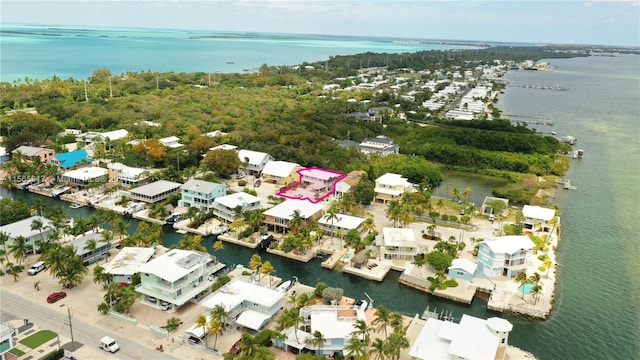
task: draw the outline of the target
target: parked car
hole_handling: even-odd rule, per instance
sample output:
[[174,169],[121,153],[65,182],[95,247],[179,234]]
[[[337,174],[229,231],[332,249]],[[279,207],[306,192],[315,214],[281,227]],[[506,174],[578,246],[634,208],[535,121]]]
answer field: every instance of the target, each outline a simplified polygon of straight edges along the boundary
[[461,209],[460,211],[460,215],[465,215],[465,209]]
[[171,308],[171,304],[169,302],[161,301],[160,306],[160,307],[163,311],[167,311]]
[[54,292],[47,297],[47,302],[50,303],[54,303],[61,299],[65,298],[66,297],[66,293],[64,292]]
[[230,349],[229,352],[233,354],[237,354],[240,353],[241,339],[235,342]]
[[32,276],[37,274],[45,269],[46,265],[44,261],[39,261],[35,263],[27,270],[28,275],[32,275]]
[[261,180],[259,179],[257,179],[254,184],[254,187],[260,187],[261,183]]
[[148,296],[147,298],[147,302],[148,301],[155,304],[157,301],[158,300],[154,297]]

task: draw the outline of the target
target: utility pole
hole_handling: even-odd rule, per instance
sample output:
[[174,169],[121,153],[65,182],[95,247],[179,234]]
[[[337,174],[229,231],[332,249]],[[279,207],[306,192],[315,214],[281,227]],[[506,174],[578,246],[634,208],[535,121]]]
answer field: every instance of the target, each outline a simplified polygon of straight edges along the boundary
[[70,308],[68,306],[68,317],[69,321],[70,331],[72,346],[72,351],[75,351],[75,347],[74,340],[73,332],[71,318]]
[[209,71],[208,78],[208,86],[211,87],[211,74]]
[[87,84],[87,82],[88,81],[84,80],[84,86],[85,98],[85,102],[88,102]]
[[112,82],[111,75],[109,75],[109,84],[110,94],[110,98],[114,97],[113,96],[112,87]]

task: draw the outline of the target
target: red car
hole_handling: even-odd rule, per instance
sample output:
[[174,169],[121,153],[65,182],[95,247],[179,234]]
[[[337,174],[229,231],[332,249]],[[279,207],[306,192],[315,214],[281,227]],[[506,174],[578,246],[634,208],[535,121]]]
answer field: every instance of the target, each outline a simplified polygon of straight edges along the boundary
[[50,294],[47,298],[47,302],[50,303],[54,303],[61,299],[65,298],[66,297],[66,293],[64,292],[57,292]]
[[229,352],[233,354],[237,354],[240,352],[241,340],[237,340],[233,345],[230,350]]

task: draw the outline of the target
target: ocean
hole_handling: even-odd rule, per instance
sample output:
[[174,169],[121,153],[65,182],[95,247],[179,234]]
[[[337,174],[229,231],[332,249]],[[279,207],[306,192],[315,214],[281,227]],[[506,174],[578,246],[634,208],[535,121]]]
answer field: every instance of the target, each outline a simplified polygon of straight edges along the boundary
[[[267,254],[262,255],[278,269],[276,275],[284,278],[299,277],[300,281],[314,286],[319,280],[345,289],[345,295],[361,298],[365,293],[393,310],[413,316],[428,307],[451,312],[458,320],[463,313],[481,317],[501,316],[515,324],[508,342],[544,359],[640,359],[640,265],[639,259],[640,207],[640,138],[640,56],[618,55],[610,57],[594,57],[550,60],[553,71],[511,71],[507,75],[510,84],[500,96],[496,106],[505,113],[551,120],[554,127],[538,127],[541,131],[573,136],[579,139],[575,147],[585,150],[585,158],[573,160],[567,177],[577,190],[560,190],[555,201],[561,208],[562,238],[557,250],[560,264],[554,311],[546,322],[486,311],[486,302],[478,299],[469,307],[444,301],[397,284],[398,273],[392,271],[381,284],[320,268],[318,261],[302,264]],[[306,39],[302,36],[259,36],[255,34],[239,38],[187,39],[187,31],[159,31],[111,29],[87,30],[79,36],[79,29],[70,29],[68,36],[35,35],[33,27],[24,35],[6,35],[7,26],[2,25],[1,81],[12,81],[27,76],[31,78],[47,78],[52,76],[85,78],[96,68],[107,67],[115,73],[144,70],[161,71],[236,71],[268,64],[294,65],[306,61],[323,60],[333,55],[358,53],[368,51],[391,52],[408,52],[422,50],[431,45],[405,44],[357,38]],[[214,254],[227,264],[247,264],[252,251],[227,243],[224,250]],[[12,190],[0,189],[0,196],[23,197],[32,202],[38,195]],[[522,88],[516,85],[562,86],[570,90],[562,92]],[[179,235],[165,229],[164,244],[170,245],[178,241]],[[474,179],[470,186],[487,191],[489,184],[480,179]],[[70,214],[87,216],[89,209],[69,209]],[[458,176],[448,181],[464,189],[464,180]],[[61,31],[40,26],[37,32]],[[45,198],[45,203],[52,204],[59,200]],[[138,224],[131,220],[132,229]],[[33,63],[24,59],[36,58]]]
[[371,52],[376,53],[405,53],[428,50],[440,50],[470,48],[475,49],[477,45],[406,42],[382,38],[361,38],[342,36],[225,32],[195,30],[169,30],[130,28],[85,28],[79,27],[9,24],[2,24],[0,30],[0,81],[11,82],[28,77],[32,79],[46,79],[55,75],[62,79],[87,79],[96,68],[108,68],[115,74],[146,71],[161,72],[253,72],[265,64],[272,66],[291,66],[309,62],[324,61],[333,56]]

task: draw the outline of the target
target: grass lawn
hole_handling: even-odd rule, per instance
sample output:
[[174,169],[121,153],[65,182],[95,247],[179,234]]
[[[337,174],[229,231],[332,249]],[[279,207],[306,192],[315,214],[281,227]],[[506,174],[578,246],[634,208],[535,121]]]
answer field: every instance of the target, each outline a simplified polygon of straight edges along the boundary
[[21,344],[33,349],[34,349],[52,339],[56,337],[58,334],[50,330],[42,330],[19,341]]
[[25,354],[26,353],[16,348],[14,348],[9,351],[9,352],[17,356],[18,357],[19,357]]

